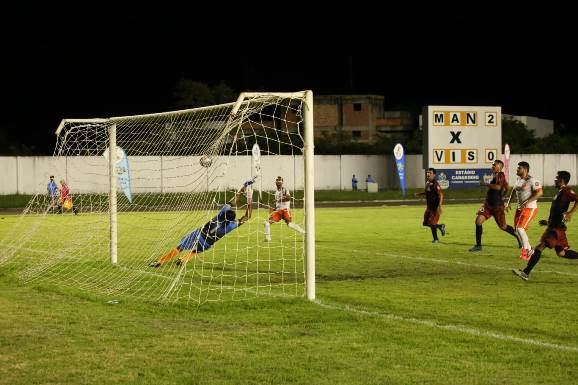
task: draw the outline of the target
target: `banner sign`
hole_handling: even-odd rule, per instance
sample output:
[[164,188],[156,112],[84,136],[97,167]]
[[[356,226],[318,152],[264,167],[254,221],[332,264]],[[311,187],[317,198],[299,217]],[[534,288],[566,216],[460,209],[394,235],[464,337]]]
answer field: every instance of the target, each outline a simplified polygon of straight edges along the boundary
[[[131,182],[128,160],[125,151],[121,147],[117,146],[116,149],[116,164],[115,162],[118,185],[126,196],[130,203],[132,203]],[[109,150],[108,148],[104,151],[103,155],[108,162],[109,159]]]
[[401,185],[402,193],[405,197],[405,155],[404,150],[402,145],[398,143],[394,148],[393,151],[396,163],[396,166]]
[[480,187],[480,180],[484,180],[488,184],[493,177],[492,172],[490,168],[485,169],[436,169],[437,173],[437,179],[442,189],[454,188],[475,188]]

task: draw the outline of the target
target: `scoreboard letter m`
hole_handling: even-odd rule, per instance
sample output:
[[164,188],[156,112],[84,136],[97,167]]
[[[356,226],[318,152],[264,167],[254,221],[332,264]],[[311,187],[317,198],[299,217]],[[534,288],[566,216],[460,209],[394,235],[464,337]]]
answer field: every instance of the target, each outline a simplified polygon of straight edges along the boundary
[[442,125],[444,124],[444,120],[445,114],[444,112],[434,112],[433,117],[433,124],[436,125]]

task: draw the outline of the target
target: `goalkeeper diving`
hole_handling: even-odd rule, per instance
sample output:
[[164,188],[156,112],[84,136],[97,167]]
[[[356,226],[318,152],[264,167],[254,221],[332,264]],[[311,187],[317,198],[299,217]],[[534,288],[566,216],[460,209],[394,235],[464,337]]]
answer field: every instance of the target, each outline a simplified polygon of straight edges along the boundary
[[[180,253],[185,250],[189,252],[178,259],[176,263],[179,266],[186,263],[197,254],[201,253],[211,248],[216,242],[235,229],[242,225],[250,219],[252,211],[252,189],[249,187],[255,182],[256,176],[250,180],[246,181],[243,185],[225,205],[220,210],[216,216],[200,228],[196,229],[186,236],[182,238],[178,246],[172,249],[156,261],[152,263],[148,266],[157,268],[162,266],[170,261]],[[236,220],[236,213],[233,207],[236,207],[240,196],[245,194],[247,198],[247,203],[245,213],[240,219]]]

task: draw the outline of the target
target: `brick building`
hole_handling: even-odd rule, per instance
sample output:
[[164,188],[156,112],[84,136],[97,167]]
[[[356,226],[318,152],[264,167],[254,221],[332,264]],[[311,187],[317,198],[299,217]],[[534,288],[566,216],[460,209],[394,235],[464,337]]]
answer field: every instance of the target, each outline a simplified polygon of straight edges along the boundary
[[342,134],[345,139],[349,138],[362,142],[372,142],[378,139],[381,135],[398,132],[410,131],[416,127],[415,119],[406,111],[384,111],[384,97],[377,95],[315,95],[314,101],[315,138],[321,138],[328,135]]

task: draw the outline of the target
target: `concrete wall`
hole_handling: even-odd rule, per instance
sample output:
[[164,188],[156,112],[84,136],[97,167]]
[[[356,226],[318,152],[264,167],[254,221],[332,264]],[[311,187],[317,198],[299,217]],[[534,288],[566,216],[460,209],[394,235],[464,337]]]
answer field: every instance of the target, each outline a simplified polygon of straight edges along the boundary
[[[199,157],[129,157],[133,193],[154,192],[177,192],[200,191],[237,188],[252,175],[252,159],[248,156],[229,158],[224,157],[215,159],[211,168],[200,167]],[[42,157],[0,157],[0,194],[26,194],[45,193],[49,175],[55,175],[55,180],[66,179],[73,193],[106,193],[108,189],[108,166],[104,157],[68,157],[64,158]],[[352,173],[357,176],[359,189],[366,189],[365,177],[370,173],[381,188],[398,188],[399,182],[393,156],[365,155],[316,155],[315,160],[315,188],[319,190],[350,190]],[[553,186],[556,170],[567,170],[572,174],[571,185],[578,185],[577,154],[550,155],[536,154],[512,154],[510,161],[509,179],[514,181],[516,164],[523,159],[531,165],[530,173],[547,186]],[[272,190],[276,176],[284,176],[286,186],[293,190],[303,188],[303,158],[299,156],[262,156],[261,164],[263,177],[260,182],[264,190]],[[422,187],[424,179],[421,154],[406,156],[406,187],[411,188]]]

